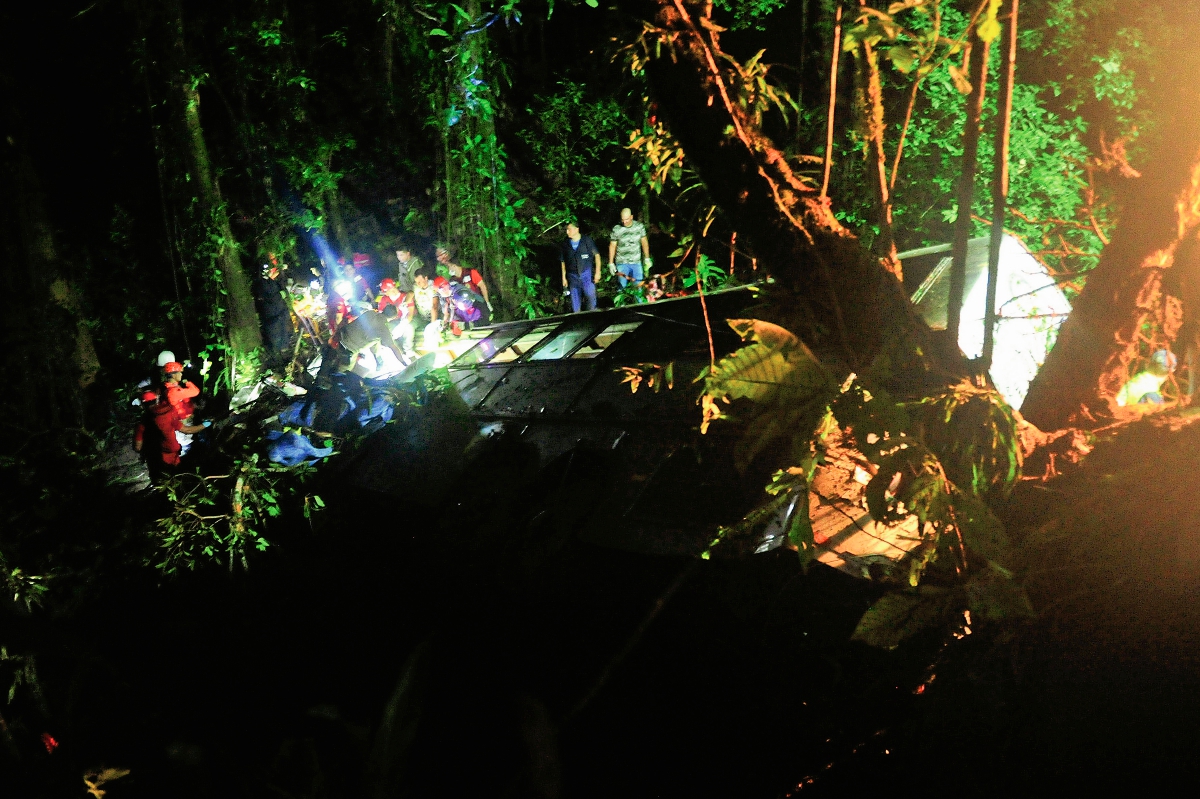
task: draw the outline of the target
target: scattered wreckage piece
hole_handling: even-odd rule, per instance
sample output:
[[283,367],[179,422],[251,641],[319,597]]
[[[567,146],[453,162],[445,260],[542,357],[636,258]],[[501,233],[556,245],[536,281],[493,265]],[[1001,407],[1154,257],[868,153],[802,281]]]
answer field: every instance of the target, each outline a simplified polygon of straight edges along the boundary
[[[919,521],[913,513],[896,523],[883,523],[873,519],[867,509],[866,487],[873,476],[869,462],[860,455],[837,444],[831,444],[827,452],[825,462],[815,471],[808,493],[808,510],[816,551],[817,561],[855,577],[877,579],[902,573],[896,569],[922,541]],[[789,516],[795,509],[786,507],[768,524],[754,552],[764,552],[786,545]]]

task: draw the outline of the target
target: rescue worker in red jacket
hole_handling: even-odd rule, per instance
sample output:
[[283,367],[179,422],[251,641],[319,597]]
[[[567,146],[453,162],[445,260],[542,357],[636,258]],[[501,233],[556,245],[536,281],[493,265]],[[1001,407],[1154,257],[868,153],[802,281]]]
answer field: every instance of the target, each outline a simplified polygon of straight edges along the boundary
[[206,428],[209,423],[197,425],[184,425],[171,404],[156,391],[147,390],[141,396],[144,415],[135,428],[133,445],[135,450],[142,454],[152,477],[179,466],[182,447],[176,433],[193,434]]
[[195,410],[192,399],[200,394],[199,386],[182,379],[183,365],[173,361],[168,363],[163,367],[164,377],[164,386],[166,399],[175,411],[181,421],[186,424],[190,422]]
[[391,278],[384,278],[380,285],[381,293],[376,310],[382,313],[389,304],[397,308],[397,317],[402,320],[411,321],[415,314],[415,303],[411,293],[400,291],[395,280]]

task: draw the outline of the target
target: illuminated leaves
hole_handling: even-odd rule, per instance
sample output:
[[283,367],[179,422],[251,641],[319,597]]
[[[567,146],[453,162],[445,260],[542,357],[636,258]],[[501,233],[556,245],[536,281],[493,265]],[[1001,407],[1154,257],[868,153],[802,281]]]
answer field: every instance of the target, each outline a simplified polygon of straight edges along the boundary
[[919,58],[916,52],[910,47],[902,45],[896,45],[885,50],[885,55],[899,71],[905,74],[911,72],[918,62]]
[[684,160],[684,152],[682,147],[659,121],[648,126],[640,133],[636,131],[630,133],[628,149],[644,157],[648,164],[649,181],[650,189],[660,194],[667,183],[677,183],[681,179]]
[[[712,544],[759,530],[767,517],[780,524],[805,565],[817,554],[808,507],[809,486],[835,437],[871,475],[861,496],[872,519],[881,524],[914,524],[921,541],[907,558],[907,590],[885,594],[861,619],[853,639],[888,649],[920,631],[952,622],[967,607],[986,621],[1026,618],[1033,612],[1025,593],[1005,566],[1011,547],[1002,525],[981,497],[991,491],[1005,492],[1020,475],[1021,462],[1012,412],[994,392],[965,382],[918,402],[900,403],[851,374],[840,388],[808,348],[787,329],[758,319],[727,320],[748,343],[700,376],[705,382],[702,431],[724,415],[721,406],[741,400],[752,403],[750,414],[741,420],[746,431],[735,454],[735,463],[743,469],[774,440],[791,436],[792,466],[776,471],[766,491],[771,497],[737,524],[722,529]],[[936,576],[936,585],[921,583],[927,571]],[[904,582],[902,574],[884,578]]]
[[723,287],[728,280],[728,274],[719,265],[706,255],[700,254],[693,268],[686,268],[681,271],[682,282],[685,287],[691,288],[696,285],[698,276],[703,283],[702,287],[706,290],[713,290]]
[[271,47],[280,46],[283,41],[282,27],[284,22],[280,19],[274,19],[267,23],[255,21],[252,25],[252,29],[256,35],[258,43],[265,47]]
[[954,591],[941,587],[923,586],[912,591],[887,593],[863,614],[851,638],[882,649],[894,649],[905,639],[929,627],[945,623],[953,612],[961,606],[961,599]]
[[789,398],[807,396],[811,398],[832,387],[831,377],[805,344],[784,328],[774,324],[754,319],[727,320],[731,328],[740,336],[753,342],[719,361],[714,369],[704,375],[706,393],[725,402],[742,397],[760,403],[769,403],[778,399],[781,394],[787,394]]
[[[154,566],[169,575],[183,569],[192,570],[208,561],[226,564],[231,572],[236,562],[248,569],[247,555],[251,550],[262,551],[271,546],[261,531],[267,522],[283,513],[281,500],[298,495],[303,481],[314,472],[311,466],[287,467],[268,463],[260,464],[258,454],[237,461],[230,474],[206,476],[195,473],[179,473],[163,481],[162,487],[172,507],[171,513],[160,520],[150,535],[158,550]],[[305,518],[325,505],[318,496],[304,495],[302,508]]]
[[664,366],[651,363],[642,363],[632,367],[621,367],[615,371],[625,374],[620,383],[629,385],[632,393],[636,393],[643,384],[657,394],[664,385],[669,390],[673,388],[674,378],[673,369],[674,365],[672,361]]
[[973,615],[984,620],[996,622],[1035,618],[1036,614],[1026,591],[1020,584],[1012,580],[1011,576],[995,569],[986,569],[973,576],[965,585],[966,603]]
[[635,160],[628,149],[623,150],[621,142],[633,123],[623,107],[614,99],[596,93],[594,89],[581,83],[563,80],[557,83],[553,92],[538,96],[527,110],[532,124],[518,134],[530,149],[544,177],[536,190],[539,207],[536,221],[545,228],[553,229],[556,236],[562,232],[553,227],[564,218],[581,214],[586,209],[598,215],[601,205],[621,200],[630,180]]
[[763,115],[772,107],[777,109],[787,124],[789,110],[794,113],[799,113],[799,106],[785,89],[768,80],[769,65],[761,61],[766,50],[760,50],[743,64],[739,62],[731,56],[725,53],[719,54],[731,66],[735,78],[729,82],[735,92],[735,100],[748,114],[755,125],[761,125]]
[[7,703],[11,705],[16,697],[18,688],[22,686],[27,686],[35,696],[41,693],[41,687],[38,679],[34,655],[19,655],[10,653],[5,646],[0,646],[0,666],[11,674],[11,681],[7,693]]
[[1001,496],[1007,496],[1018,480],[1023,463],[1023,458],[1013,411],[994,389],[977,387],[967,379],[940,393],[905,406],[920,426],[922,438],[946,465],[951,481],[981,497],[995,491]]
[[727,321],[741,337],[753,342],[717,362],[714,369],[706,370],[696,379],[704,381],[705,419],[711,421],[717,401],[727,405],[741,398],[754,403],[752,414],[745,424],[746,431],[735,454],[735,463],[743,469],[774,440],[782,437],[788,439],[798,461],[811,450],[810,440],[837,388],[827,370],[804,344],[785,328],[753,318]]
[[121,769],[110,768],[99,771],[89,771],[84,773],[83,778],[88,793],[97,799],[102,799],[108,792],[101,787],[108,783],[124,777],[130,774],[130,769]]

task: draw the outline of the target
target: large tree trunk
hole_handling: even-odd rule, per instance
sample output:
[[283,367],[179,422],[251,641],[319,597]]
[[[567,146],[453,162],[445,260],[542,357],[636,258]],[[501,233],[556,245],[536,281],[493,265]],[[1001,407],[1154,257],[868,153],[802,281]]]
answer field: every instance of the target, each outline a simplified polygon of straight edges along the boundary
[[458,108],[461,114],[456,121],[445,120],[441,128],[444,149],[445,235],[459,250],[459,259],[463,265],[478,268],[488,282],[490,299],[498,303],[497,316],[513,316],[522,301],[520,252],[509,240],[515,232],[502,185],[507,182],[505,157],[496,135],[495,115],[500,101],[489,51],[487,19],[480,0],[469,0],[464,4],[469,22],[458,20],[454,33],[460,37],[455,57],[449,58],[444,109]]
[[[174,62],[172,97],[186,136],[186,149],[189,171],[198,188],[199,209],[204,222],[209,225],[217,247],[216,266],[220,271],[220,284],[223,294],[217,301],[224,307],[224,333],[235,360],[248,355],[263,345],[249,277],[242,265],[219,184],[211,164],[200,117],[200,97],[197,82],[192,79],[186,55],[181,4],[175,0],[170,5],[168,23],[172,30],[172,55]],[[235,367],[231,373],[231,387],[238,381]]]
[[952,258],[947,315],[947,330],[955,341],[959,339],[962,307],[965,292],[968,245],[973,226],[972,212],[983,106],[986,87],[990,42],[980,40],[971,30],[972,46],[969,62],[971,73],[971,93],[967,106],[967,115],[963,138],[963,150],[956,194],[957,213],[952,244]]
[[1046,430],[1119,415],[1114,398],[1131,371],[1154,348],[1170,346],[1182,326],[1195,330],[1200,310],[1200,270],[1193,243],[1200,232],[1200,126],[1196,125],[1192,97],[1200,80],[1200,55],[1190,51],[1176,54],[1177,62],[1161,92],[1158,145],[1125,200],[1120,225],[1062,327],[1055,346],[1031,387],[1022,409],[1026,418]]
[[84,425],[84,390],[93,382],[100,368],[90,331],[83,316],[80,300],[67,266],[57,252],[53,231],[44,205],[40,183],[25,148],[24,126],[17,110],[6,102],[0,109],[0,125],[9,138],[0,145],[0,279],[0,291],[9,301],[7,310],[0,318],[4,344],[0,365],[0,381],[6,387],[0,400],[0,418],[10,427],[29,433],[69,425]]
[[804,337],[854,370],[868,367],[885,351],[895,364],[930,370],[929,356],[936,348],[928,329],[915,314],[898,280],[837,221],[818,189],[802,182],[790,169],[782,153],[753,124],[748,114],[735,102],[719,54],[718,31],[701,8],[686,6],[679,0],[659,0],[656,23],[663,29],[661,55],[652,59],[646,68],[658,106],[691,162],[740,235],[749,238],[758,259],[802,304],[792,321]]

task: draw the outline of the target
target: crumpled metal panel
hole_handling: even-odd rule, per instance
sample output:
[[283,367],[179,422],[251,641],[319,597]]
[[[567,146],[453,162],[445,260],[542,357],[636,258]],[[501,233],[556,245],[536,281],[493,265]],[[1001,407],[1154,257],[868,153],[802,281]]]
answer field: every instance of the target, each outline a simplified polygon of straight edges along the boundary
[[506,366],[464,368],[462,369],[450,368],[448,372],[456,390],[466,405],[472,409],[476,409],[478,405],[507,374],[510,367]]
[[491,392],[476,408],[478,413],[505,417],[524,416],[536,419],[562,416],[583,391],[597,368],[597,362],[562,360],[520,364],[510,367]]

